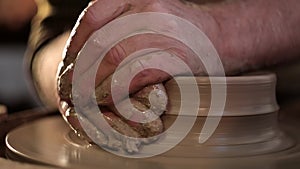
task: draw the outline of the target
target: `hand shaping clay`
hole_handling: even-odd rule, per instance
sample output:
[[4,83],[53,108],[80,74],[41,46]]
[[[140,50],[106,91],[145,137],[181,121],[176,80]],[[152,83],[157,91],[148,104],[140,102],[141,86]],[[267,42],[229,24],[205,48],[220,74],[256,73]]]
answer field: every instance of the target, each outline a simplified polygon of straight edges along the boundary
[[[60,110],[63,115],[65,120],[69,123],[71,128],[76,132],[87,137],[92,135],[93,139],[86,138],[92,140],[99,145],[107,147],[114,150],[118,150],[122,149],[130,153],[134,152],[138,152],[141,144],[148,144],[156,140],[156,136],[162,132],[164,128],[160,116],[166,109],[168,99],[165,88],[162,84],[151,85],[145,87],[140,91],[134,94],[130,98],[126,98],[117,103],[119,106],[107,104],[100,99],[108,92],[102,89],[107,85],[110,85],[111,77],[102,84],[96,88],[96,95],[99,107],[101,109],[101,113],[94,114],[88,113],[88,110],[82,114],[88,114],[85,119],[78,120],[78,116],[76,114],[72,100],[72,85],[73,63],[62,67],[61,74],[58,78],[58,91],[61,101]],[[115,131],[111,132],[107,132],[104,130],[110,130],[102,126],[100,121],[96,120],[102,115],[106,121]],[[86,131],[92,130],[97,132],[86,134]],[[134,138],[143,138],[141,142]],[[128,106],[128,101],[132,103],[133,106]],[[116,107],[122,108],[120,113]],[[125,114],[126,118],[122,116]]]

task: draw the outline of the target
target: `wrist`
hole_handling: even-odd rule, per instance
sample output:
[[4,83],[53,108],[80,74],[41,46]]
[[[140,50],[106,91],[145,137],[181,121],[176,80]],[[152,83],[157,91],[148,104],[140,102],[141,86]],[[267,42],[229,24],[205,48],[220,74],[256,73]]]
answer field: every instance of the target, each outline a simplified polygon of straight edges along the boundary
[[224,3],[220,3],[209,5],[205,5],[205,9],[214,19],[218,27],[218,38],[215,43],[226,72],[228,74],[234,74],[246,71],[255,70],[264,67],[286,62],[299,56],[299,51],[296,46],[299,42],[299,34],[296,28],[299,23],[298,15],[290,15],[290,11],[296,11],[299,7],[299,1],[290,2],[259,0],[255,1],[247,0],[241,1],[232,1]]
[[[237,74],[241,72],[247,71],[250,69],[256,69],[253,67],[258,65],[254,63],[257,52],[257,46],[253,43],[262,37],[257,37],[256,29],[258,29],[257,25],[255,25],[253,19],[246,18],[250,16],[243,16],[246,7],[239,6],[239,4],[233,2],[231,3],[225,3],[209,4],[204,6],[203,9],[212,19],[212,23],[210,25],[208,33],[212,33],[211,40],[215,46],[218,52],[220,58],[223,64],[224,70],[227,75]],[[207,25],[204,26],[207,27]]]
[[187,15],[188,19],[204,33],[212,43],[217,51],[221,60],[223,64],[224,70],[226,74],[229,73],[233,72],[232,68],[229,63],[230,61],[230,57],[228,56],[232,56],[233,51],[232,50],[228,45],[228,41],[231,41],[231,37],[226,34],[225,35],[226,31],[223,30],[224,24],[223,20],[218,16],[219,12],[215,11],[215,9],[217,5],[199,5],[195,4],[193,5],[187,4],[186,8],[188,8],[186,11]]

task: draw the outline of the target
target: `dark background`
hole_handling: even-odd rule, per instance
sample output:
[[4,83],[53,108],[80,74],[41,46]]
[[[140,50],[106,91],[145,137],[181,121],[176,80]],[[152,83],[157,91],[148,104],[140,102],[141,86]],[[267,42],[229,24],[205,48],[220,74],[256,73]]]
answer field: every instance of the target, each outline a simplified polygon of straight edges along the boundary
[[6,105],[9,113],[16,112],[27,109],[32,108],[37,106],[37,105],[32,96],[28,86],[27,87],[26,68],[23,64],[24,55],[26,50],[26,46],[30,29],[30,23],[28,22],[21,27],[17,29],[11,29],[7,27],[0,25],[0,87],[0,104]]

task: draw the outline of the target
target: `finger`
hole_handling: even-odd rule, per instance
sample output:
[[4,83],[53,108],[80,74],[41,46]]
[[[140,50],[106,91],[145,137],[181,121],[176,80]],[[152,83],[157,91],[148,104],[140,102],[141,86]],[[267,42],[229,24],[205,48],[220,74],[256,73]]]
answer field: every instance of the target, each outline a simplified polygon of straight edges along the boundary
[[[140,56],[138,55],[131,55],[136,52],[141,50],[151,48],[155,48],[163,50],[168,50],[174,53],[181,58],[186,61],[188,61],[187,57],[193,55],[191,51],[188,49],[180,42],[165,36],[152,34],[144,34],[128,38],[122,41],[110,50],[107,54],[103,59],[98,69],[98,70],[95,82],[96,86],[100,84],[112,74],[113,74],[119,65],[122,64],[124,65],[134,59]],[[190,65],[193,63],[186,63]],[[82,69],[87,69],[86,67]],[[132,57],[127,57],[130,56]]]
[[[114,102],[117,102],[132,93],[134,93],[151,84],[155,84],[163,82],[169,79],[174,76],[181,75],[186,75],[191,76],[193,75],[191,71],[187,65],[180,58],[174,57],[174,54],[164,51],[160,51],[155,53],[149,53],[149,54],[135,59],[123,66],[119,69],[112,75],[101,83],[96,89],[96,94],[97,100],[99,105],[105,105],[113,103],[112,99],[114,96]],[[138,72],[136,76],[133,75]]]
[[[81,131],[86,131],[91,140],[99,145],[105,146],[111,149],[118,150],[122,148],[127,151],[132,152],[137,152],[141,142],[140,141],[134,142],[128,140],[126,136],[134,138],[140,138],[140,135],[120,118],[113,113],[105,109],[101,109],[101,113],[90,112],[87,110],[83,112],[86,118],[80,118]],[[133,144],[129,147],[126,145],[124,145],[124,141],[128,142]],[[103,123],[108,123],[108,126]]]
[[156,115],[152,110],[148,109],[145,105],[138,101],[132,98],[130,100],[133,106],[128,106],[126,100],[119,103],[118,104],[118,109],[114,106],[109,106],[111,110],[125,121],[129,125],[135,130],[144,138],[156,136],[162,132],[163,130],[163,124],[159,116]]
[[[160,35],[147,34],[143,34],[125,39],[118,44],[111,50],[107,54],[103,59],[98,69],[96,77],[95,82],[96,87],[99,88],[97,96],[107,96],[107,92],[110,92],[111,76],[115,71],[120,64],[120,68],[133,60],[134,59],[140,57],[140,53],[136,55],[137,51],[152,48],[150,49],[156,48],[164,50],[168,50],[174,53],[185,61],[189,62],[192,59],[187,59],[187,56],[193,56],[192,52],[181,43],[173,39]],[[143,86],[139,86],[134,90],[134,88],[130,91],[135,91],[144,87],[146,82],[163,82],[160,80],[166,80],[170,76],[165,73],[157,72],[158,76],[156,75],[152,76],[158,78],[157,80],[153,79],[144,79],[145,83],[140,83]],[[87,91],[89,89],[85,83],[88,81],[85,80],[81,80],[82,84],[78,88],[78,95],[80,95],[82,99],[88,102],[90,97],[87,93],[91,93]],[[133,73],[130,71],[130,66],[125,70],[129,73],[120,76],[126,77]],[[160,57],[154,65],[163,63],[162,57],[161,59]],[[82,77],[89,76],[89,74],[94,74],[87,70]],[[85,63],[85,67],[81,67],[81,69],[91,69],[89,65]],[[85,55],[89,55],[89,50],[84,54]],[[186,63],[190,65],[197,62]],[[142,66],[137,61],[138,67]],[[103,86],[98,87],[100,83]],[[147,70],[144,74],[147,74]],[[102,84],[105,80],[106,82]],[[135,85],[139,83],[134,83]],[[119,96],[124,96],[123,94]],[[140,75],[143,76],[143,73]],[[148,74],[152,72],[150,71]]]
[[99,1],[97,0],[92,2],[91,2],[87,8],[83,11],[78,20],[76,24],[76,25],[71,33],[71,37],[69,41],[69,44],[67,48],[66,58],[76,58],[76,57],[78,53],[85,43],[88,38],[95,30],[99,29],[109,22],[111,21],[129,9],[128,7],[129,7],[128,3],[123,0],[103,0]]
[[166,90],[163,84],[154,84],[156,85],[151,85],[144,87],[144,88],[133,95],[133,98],[138,101],[147,106],[147,108],[151,109],[155,114],[160,116],[165,110],[166,112],[166,108],[168,101],[168,97],[166,91]]

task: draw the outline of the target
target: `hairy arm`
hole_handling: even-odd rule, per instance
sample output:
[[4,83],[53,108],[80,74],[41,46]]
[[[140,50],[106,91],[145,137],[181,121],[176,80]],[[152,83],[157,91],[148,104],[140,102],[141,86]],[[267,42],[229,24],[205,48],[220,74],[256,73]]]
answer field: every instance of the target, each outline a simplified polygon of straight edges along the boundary
[[222,41],[221,44],[216,44],[224,64],[225,68],[228,72],[240,72],[248,70],[252,70],[276,64],[288,62],[292,60],[300,57],[300,52],[299,48],[300,44],[300,34],[299,30],[300,24],[300,1],[296,0],[240,0],[238,1],[229,1],[225,3],[215,4],[208,6],[207,10],[215,19],[218,24]]

